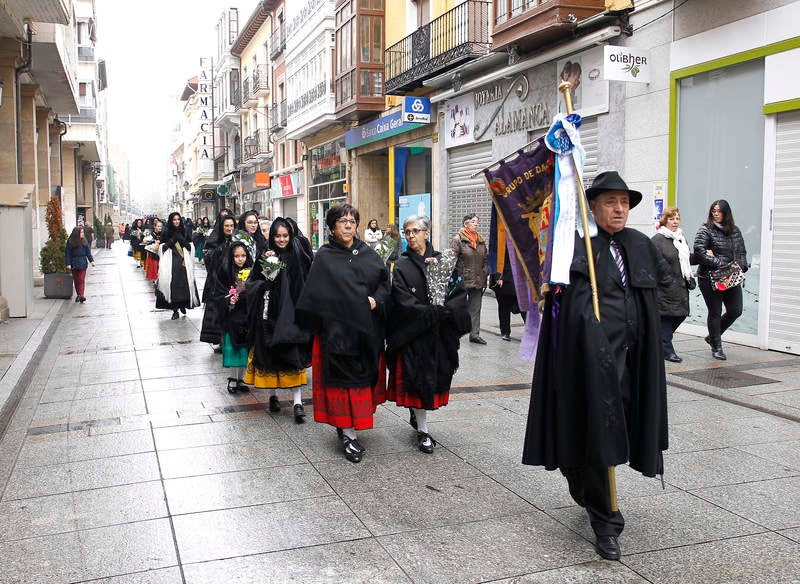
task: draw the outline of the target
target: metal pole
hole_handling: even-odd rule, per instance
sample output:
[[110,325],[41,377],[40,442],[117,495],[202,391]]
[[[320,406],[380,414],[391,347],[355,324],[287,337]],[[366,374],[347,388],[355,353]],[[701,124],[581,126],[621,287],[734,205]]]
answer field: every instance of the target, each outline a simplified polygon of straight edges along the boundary
[[[599,300],[594,260],[588,222],[588,206],[583,186],[578,174],[574,158],[570,157],[572,161],[573,171],[578,192],[578,196],[582,226],[584,234],[584,242],[586,252],[594,315],[599,322],[600,320]],[[611,511],[618,511],[617,495],[614,466],[608,466],[608,475]],[[574,112],[570,91],[572,85],[566,81],[559,84],[558,90],[562,93],[568,115]]]

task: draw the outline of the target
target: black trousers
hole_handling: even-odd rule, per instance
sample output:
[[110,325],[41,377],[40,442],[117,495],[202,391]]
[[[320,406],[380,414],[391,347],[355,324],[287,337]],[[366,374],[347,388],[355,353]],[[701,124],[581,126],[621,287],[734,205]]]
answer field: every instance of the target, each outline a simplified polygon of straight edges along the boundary
[[[722,292],[713,289],[709,278],[701,277],[698,280],[698,286],[701,292],[708,310],[707,325],[710,339],[717,345],[721,343],[721,336],[742,313],[743,305],[742,285]],[[725,308],[725,314],[721,315],[723,304]]]
[[[517,302],[516,298],[513,296],[504,296],[496,293],[496,299],[498,307],[499,328],[500,328],[501,335],[510,335],[511,331],[511,318],[512,310]],[[522,311],[520,314],[524,323],[526,318],[526,312]]]
[[609,483],[607,467],[581,467],[575,468],[560,469],[562,473],[567,479],[571,496],[578,504],[586,508],[592,528],[596,536],[618,536],[622,533],[625,524],[623,515],[619,510],[611,511]]
[[664,316],[660,316],[660,333],[664,355],[670,355],[676,352],[675,351],[672,341],[674,333],[686,317]]

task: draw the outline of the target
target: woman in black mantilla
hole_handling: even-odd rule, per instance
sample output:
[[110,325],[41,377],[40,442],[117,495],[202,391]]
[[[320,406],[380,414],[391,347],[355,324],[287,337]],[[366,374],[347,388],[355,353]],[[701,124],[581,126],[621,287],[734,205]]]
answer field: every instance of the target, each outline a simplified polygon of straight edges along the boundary
[[252,239],[252,243],[246,242],[249,251],[254,261],[257,261],[261,254],[265,252],[267,248],[267,244],[266,239],[260,229],[259,220],[259,213],[255,210],[250,210],[243,213],[239,218],[237,226],[237,234],[243,232]]
[[316,255],[297,306],[298,315],[315,334],[312,352],[312,389],[315,421],[334,425],[343,445],[346,458],[352,462],[360,462],[365,451],[356,438],[356,430],[372,428],[375,409],[386,400],[384,353],[384,326],[390,293],[388,270],[376,252],[355,236],[359,220],[358,210],[349,204],[340,204],[329,208],[325,220],[330,232],[329,243],[322,246]]
[[173,313],[171,319],[179,319],[178,310],[185,315],[187,310],[200,305],[194,274],[193,251],[192,244],[187,240],[184,226],[180,213],[174,212],[169,215],[161,240],[158,279],[156,291],[156,309],[171,309]]
[[229,215],[221,215],[214,227],[214,231],[207,240],[204,250],[204,262],[207,274],[202,300],[205,304],[203,320],[201,328],[200,341],[210,343],[218,350],[222,339],[222,332],[219,322],[219,312],[217,304],[209,300],[212,298],[227,295],[227,289],[217,276],[229,270],[227,264],[230,250],[231,238],[235,228],[235,219]]
[[435,442],[428,433],[427,412],[448,404],[451,381],[458,366],[459,337],[470,332],[471,322],[467,305],[466,291],[460,281],[448,296],[443,306],[433,305],[429,299],[426,273],[428,262],[441,260],[441,253],[435,250],[427,239],[430,232],[430,219],[425,216],[410,216],[404,221],[403,228],[409,247],[395,264],[392,281],[392,310],[387,343],[387,360],[389,371],[387,398],[400,406],[412,408],[412,426],[418,430],[417,441],[419,450],[427,454],[433,453]]
[[312,263],[312,256],[302,243],[304,237],[293,220],[279,217],[271,224],[269,235],[269,250],[265,253],[276,260],[263,260],[268,263],[275,262],[276,270],[265,270],[260,262],[256,262],[247,284],[245,295],[248,305],[252,346],[244,382],[270,391],[269,408],[271,412],[280,412],[280,405],[277,395],[277,389],[291,389],[293,393],[293,415],[296,423],[305,423],[305,413],[302,403],[302,387],[307,384],[306,368],[311,364],[311,334],[295,324],[295,305],[301,294]]

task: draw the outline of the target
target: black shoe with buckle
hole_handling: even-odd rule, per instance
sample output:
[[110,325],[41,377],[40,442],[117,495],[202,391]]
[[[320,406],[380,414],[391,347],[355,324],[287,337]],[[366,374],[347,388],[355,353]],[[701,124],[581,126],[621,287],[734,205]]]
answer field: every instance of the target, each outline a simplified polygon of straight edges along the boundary
[[277,396],[274,395],[269,397],[269,411],[272,412],[279,412],[281,409],[279,401],[277,397]]
[[417,437],[418,447],[420,451],[424,453],[429,454],[433,453],[436,442],[428,433],[418,432]]
[[235,394],[237,389],[237,380],[234,378],[228,378],[227,381],[228,381],[227,386],[227,391],[232,394]]
[[599,555],[605,559],[618,561],[621,555],[619,543],[616,536],[596,536],[596,550]]
[[301,424],[305,423],[305,419],[306,415],[302,404],[295,404],[293,408],[294,419],[296,424]]
[[365,450],[359,443],[357,439],[350,439],[345,436],[344,447],[345,456],[350,462],[357,463],[362,460]]

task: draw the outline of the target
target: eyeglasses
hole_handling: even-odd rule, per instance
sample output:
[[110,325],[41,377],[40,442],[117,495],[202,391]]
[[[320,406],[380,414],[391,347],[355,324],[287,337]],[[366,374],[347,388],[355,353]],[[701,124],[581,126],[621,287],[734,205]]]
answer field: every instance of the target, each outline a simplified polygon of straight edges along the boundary
[[357,223],[358,222],[354,219],[348,218],[342,218],[338,220],[337,219],[336,223],[342,225],[356,225]]
[[427,230],[415,228],[414,229],[410,229],[404,230],[404,233],[407,237],[412,235],[416,237],[420,232],[424,232]]

